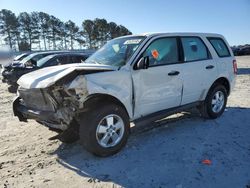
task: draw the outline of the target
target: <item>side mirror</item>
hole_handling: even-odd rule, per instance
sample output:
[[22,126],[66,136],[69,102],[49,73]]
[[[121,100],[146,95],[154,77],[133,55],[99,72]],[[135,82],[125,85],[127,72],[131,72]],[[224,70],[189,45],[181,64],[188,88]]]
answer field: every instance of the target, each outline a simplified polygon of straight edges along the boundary
[[139,69],[147,69],[149,66],[149,57],[147,56],[143,57],[138,61],[136,68]]

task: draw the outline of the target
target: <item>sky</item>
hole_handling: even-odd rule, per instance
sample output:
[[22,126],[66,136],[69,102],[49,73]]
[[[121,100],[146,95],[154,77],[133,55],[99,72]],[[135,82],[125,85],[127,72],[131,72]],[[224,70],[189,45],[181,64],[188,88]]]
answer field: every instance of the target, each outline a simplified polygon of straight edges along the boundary
[[236,45],[250,43],[250,0],[0,0],[0,9],[9,9],[17,15],[22,12],[42,11],[53,15],[64,21],[72,20],[80,26],[84,19],[105,18],[108,22],[113,21],[126,27],[134,34],[150,32],[210,32],[223,34],[231,45]]

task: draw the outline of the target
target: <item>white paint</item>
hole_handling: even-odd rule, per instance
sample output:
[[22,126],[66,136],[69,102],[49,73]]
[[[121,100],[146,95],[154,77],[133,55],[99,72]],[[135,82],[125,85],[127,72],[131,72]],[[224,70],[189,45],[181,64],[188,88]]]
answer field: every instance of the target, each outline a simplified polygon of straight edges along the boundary
[[77,64],[72,64],[55,66],[47,67],[24,75],[19,79],[17,83],[24,88],[28,89],[33,88],[46,88],[52,85],[57,81],[74,71],[77,70],[89,70],[93,69],[102,70],[115,70],[116,68],[111,66],[96,64],[89,64],[79,63]]
[[[51,67],[32,72],[23,76],[18,80],[18,84],[25,88],[45,88],[51,86],[57,81],[75,70],[97,69],[114,70],[114,71],[101,72],[78,77],[68,86],[70,87],[80,87],[78,89],[87,90],[86,95],[99,94],[105,94],[110,95],[118,99],[125,107],[129,115],[131,120],[133,120],[142,116],[165,109],[175,107],[197,101],[201,101],[205,99],[207,92],[215,80],[220,77],[226,77],[229,81],[232,88],[234,84],[235,76],[232,71],[232,60],[234,59],[231,49],[230,52],[233,57],[227,58],[219,58],[211,45],[205,37],[222,37],[221,35],[213,34],[181,33],[168,33],[166,34],[154,34],[146,36],[152,41],[160,37],[179,36],[198,36],[202,38],[209,49],[212,56],[211,60],[200,61],[153,67],[141,70],[133,70],[133,67],[136,62],[135,59],[139,53],[146,49],[149,43],[145,40],[138,48],[128,63],[119,70],[114,67],[96,64],[74,64]],[[177,76],[169,76],[168,73],[172,71],[178,71],[181,73]],[[205,69],[209,65],[213,65],[215,69]],[[131,99],[134,93],[134,101]]]
[[117,71],[112,71],[100,73],[86,75],[87,85],[89,95],[94,94],[107,94],[112,96],[118,99],[125,106],[128,113],[131,119],[133,117],[132,110],[132,83],[131,79],[130,72],[129,72],[125,70],[121,70]]
[[175,65],[150,67],[151,68],[141,70],[133,71],[132,75],[134,84],[135,102],[135,118],[147,115],[154,112],[168,108],[174,107],[180,105],[181,101],[183,82],[179,75],[175,76],[169,76],[168,73],[172,71],[179,70],[182,66],[179,64],[173,64]]

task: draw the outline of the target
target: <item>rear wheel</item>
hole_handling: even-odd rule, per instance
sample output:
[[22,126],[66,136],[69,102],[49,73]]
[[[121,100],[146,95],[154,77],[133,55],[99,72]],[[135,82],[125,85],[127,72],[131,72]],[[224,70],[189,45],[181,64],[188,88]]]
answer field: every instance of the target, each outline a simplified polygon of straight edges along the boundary
[[79,120],[80,128],[79,132],[80,140],[81,144],[83,145],[85,149],[94,154],[100,156],[107,156],[112,155],[116,153],[125,146],[128,138],[129,132],[129,118],[126,111],[120,106],[116,104],[104,104],[99,107],[97,106],[92,110],[79,116]]
[[221,116],[225,109],[227,102],[227,93],[226,88],[222,85],[217,85],[213,87],[212,87],[208,93],[208,94],[205,100],[201,106],[200,107],[200,111],[203,116],[207,118],[211,118],[214,119],[220,116]]

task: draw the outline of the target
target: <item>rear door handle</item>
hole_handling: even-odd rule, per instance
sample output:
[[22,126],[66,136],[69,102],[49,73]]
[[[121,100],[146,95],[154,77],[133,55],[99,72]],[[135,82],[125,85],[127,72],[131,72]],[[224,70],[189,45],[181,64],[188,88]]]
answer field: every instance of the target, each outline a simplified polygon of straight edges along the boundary
[[210,65],[206,66],[206,69],[213,69],[215,67],[213,65]]
[[179,74],[181,72],[177,71],[172,71],[167,74],[170,76],[175,76]]

